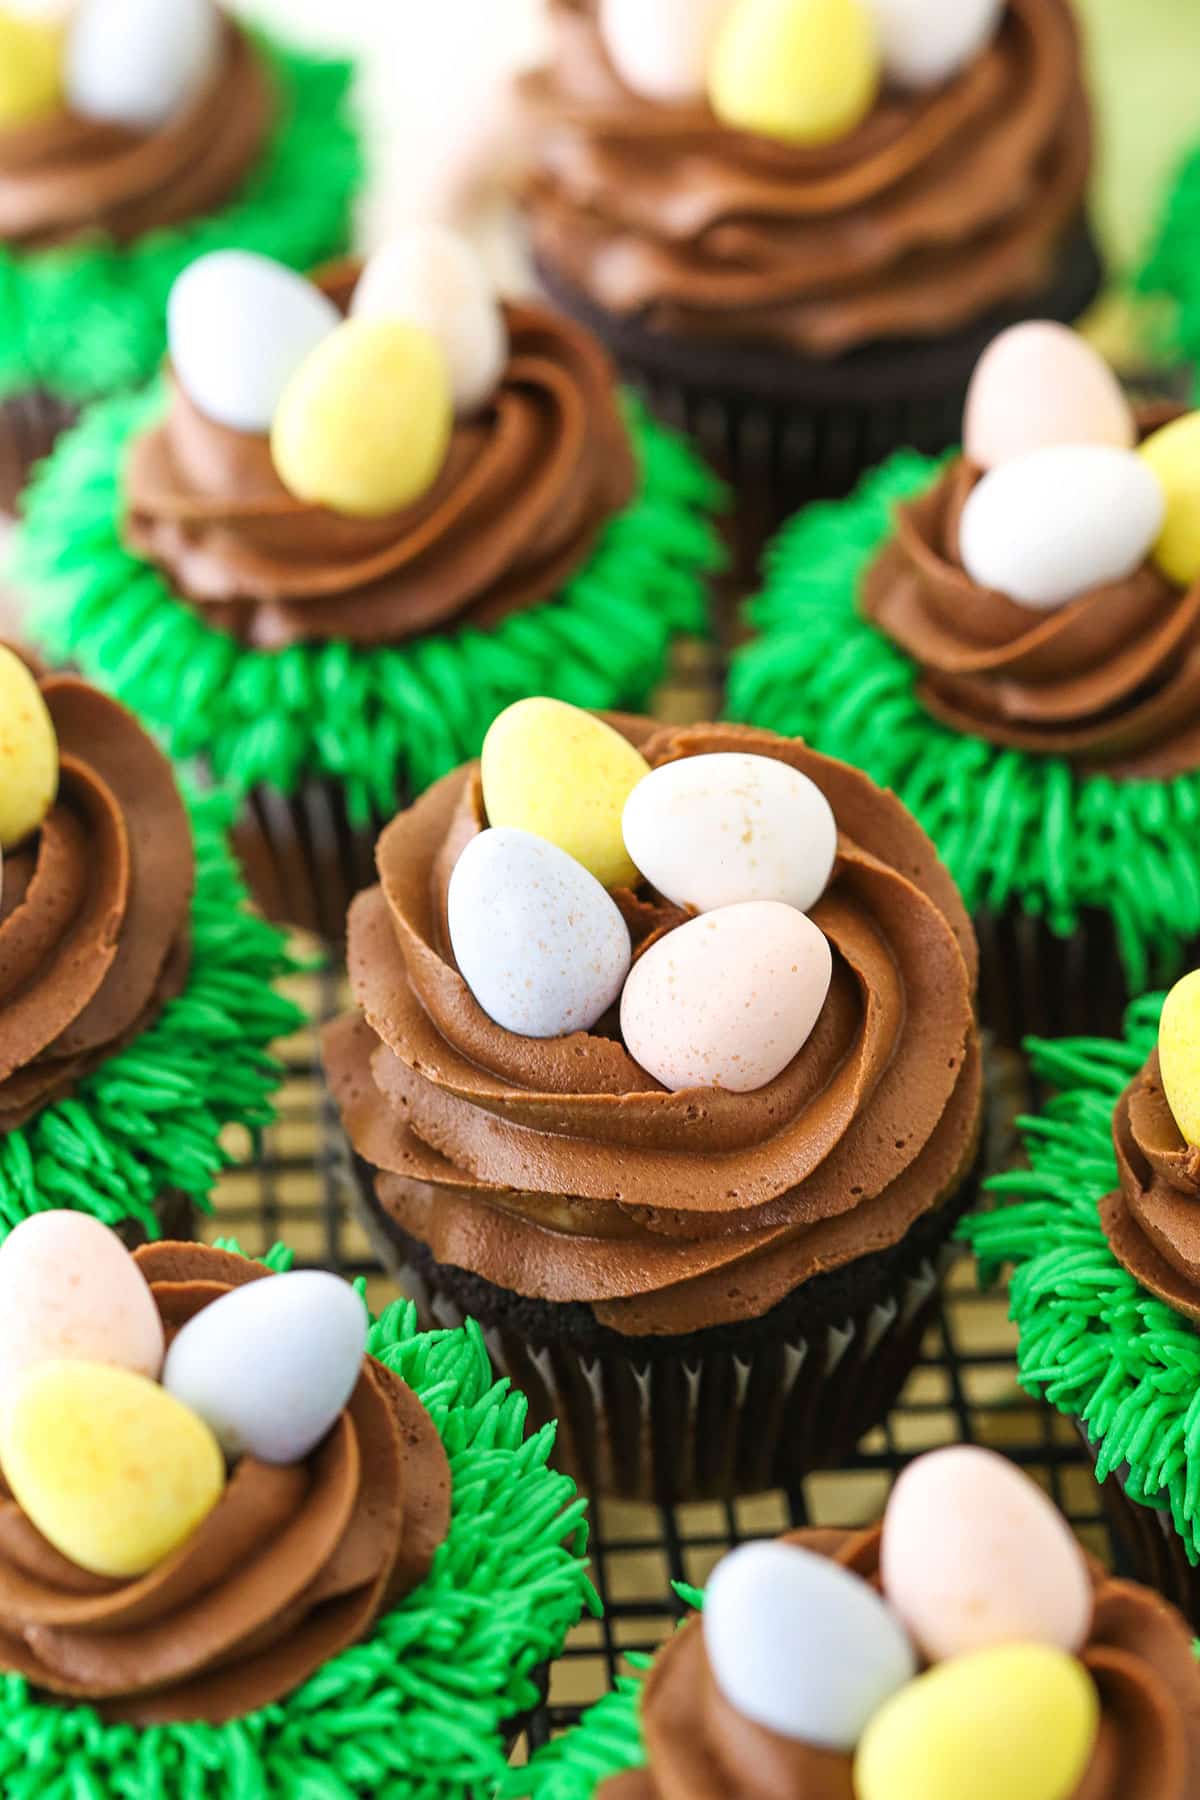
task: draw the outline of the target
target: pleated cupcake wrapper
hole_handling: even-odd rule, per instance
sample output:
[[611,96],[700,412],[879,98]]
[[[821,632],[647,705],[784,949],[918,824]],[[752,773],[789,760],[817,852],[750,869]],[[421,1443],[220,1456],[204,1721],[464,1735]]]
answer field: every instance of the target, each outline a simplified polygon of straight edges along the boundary
[[349,818],[344,790],[335,780],[312,778],[290,796],[263,784],[249,790],[234,828],[233,841],[249,888],[263,913],[273,921],[311,931],[332,945],[344,940],[348,907],[356,894],[376,881],[374,848],[387,820],[373,814],[362,825]]
[[[639,1361],[616,1350],[581,1352],[567,1343],[532,1345],[500,1324],[484,1330],[493,1362],[527,1395],[536,1424],[558,1420],[555,1462],[589,1492],[663,1504],[795,1487],[810,1469],[844,1460],[864,1434],[886,1416],[916,1361],[952,1251],[946,1247],[908,1274],[897,1294],[809,1337],[793,1332],[773,1338],[765,1325],[761,1342],[748,1351],[691,1349]],[[428,1318],[448,1328],[464,1322],[458,1303],[393,1251],[392,1272]]]
[[19,499],[35,464],[50,452],[58,437],[78,418],[78,407],[45,389],[31,389],[13,394],[0,403],[0,515],[14,517],[18,510]]
[[[1200,1634],[1200,1569],[1190,1563],[1184,1543],[1175,1529],[1170,1510],[1148,1506],[1131,1498],[1124,1485],[1129,1470],[1125,1467],[1115,1469],[1098,1487],[1101,1502],[1115,1540],[1119,1573],[1152,1589],[1177,1608],[1196,1632]],[[1084,1421],[1075,1419],[1075,1427],[1088,1455],[1094,1463],[1098,1449],[1090,1440]]]

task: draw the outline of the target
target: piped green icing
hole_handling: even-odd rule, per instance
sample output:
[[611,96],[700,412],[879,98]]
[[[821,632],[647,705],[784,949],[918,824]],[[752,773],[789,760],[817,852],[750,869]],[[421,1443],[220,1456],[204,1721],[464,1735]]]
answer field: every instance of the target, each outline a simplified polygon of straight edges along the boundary
[[164,352],[166,295],[179,272],[196,257],[222,247],[256,251],[303,269],[344,251],[351,236],[354,198],[362,180],[362,154],[348,108],[351,65],[288,50],[255,34],[274,80],[279,111],[265,151],[234,199],[219,210],[191,222],[150,232],[124,247],[105,242],[32,250],[0,247],[0,397],[31,386],[44,386],[73,402],[147,380]]
[[1034,1073],[1056,1091],[1040,1113],[1018,1121],[1031,1166],[996,1175],[985,1185],[1005,1203],[959,1227],[979,1260],[981,1279],[990,1281],[1011,1264],[1010,1301],[1019,1336],[1018,1373],[1028,1391],[1084,1424],[1095,1451],[1099,1480],[1119,1471],[1122,1487],[1134,1502],[1169,1513],[1192,1564],[1200,1563],[1200,1333],[1162,1300],[1149,1294],[1115,1258],[1101,1226],[1097,1203],[1119,1185],[1111,1132],[1116,1100],[1154,1048],[1164,995],[1155,992],[1128,1008],[1121,1039],[1029,1040],[1026,1047]]
[[[378,1622],[367,1640],[340,1653],[284,1700],[227,1724],[105,1725],[91,1708],[38,1700],[21,1676],[0,1677],[0,1784],[6,1800],[334,1800],[485,1800],[504,1776],[504,1727],[539,1701],[534,1671],[557,1653],[583,1609],[600,1610],[586,1570],[586,1505],[571,1480],[549,1467],[555,1427],[526,1436],[527,1401],[505,1379],[496,1381],[479,1326],[420,1333],[413,1303],[397,1300],[371,1323],[366,1348],[417,1393],[442,1438],[452,1474],[452,1523],[425,1582]],[[292,1254],[278,1244],[262,1261],[277,1271],[290,1267]],[[219,1240],[220,1247],[238,1252],[235,1240]]]
[[1168,296],[1174,303],[1174,315],[1166,329],[1164,349],[1193,361],[1200,357],[1200,147],[1186,157],[1168,187],[1159,224],[1146,259],[1137,273],[1136,284],[1143,293]]
[[642,477],[634,503],[607,525],[593,554],[555,599],[510,616],[489,632],[462,626],[393,647],[357,647],[338,641],[271,652],[247,648],[211,626],[173,593],[163,576],[124,548],[120,536],[120,470],[127,443],[163,406],[161,388],[98,404],[40,468],[28,493],[17,548],[17,576],[31,599],[31,629],[59,658],[71,658],[167,736],[175,755],[206,757],[219,777],[244,790],[264,781],[289,794],[309,777],[331,778],[343,786],[351,822],[362,827],[478,751],[488,725],[501,708],[534,692],[593,708],[641,706],[661,676],[673,637],[707,629],[706,578],[723,560],[714,516],[723,490],[691,450],[633,404],[629,416]]
[[1096,908],[1111,915],[1128,984],[1136,992],[1177,972],[1185,945],[1200,932],[1200,862],[1195,848],[1200,812],[1200,770],[1165,781],[1125,781],[1080,772],[1060,757],[1034,755],[949,730],[926,712],[916,693],[918,669],[903,652],[858,614],[859,581],[890,529],[895,504],[932,483],[941,464],[914,452],[902,452],[868,475],[848,500],[812,505],[788,523],[769,551],[765,585],[748,610],[759,636],[733,658],[729,704],[730,717],[808,739],[818,750],[855,764],[898,795],[931,836],[972,911],[1016,909],[1045,919],[1054,934],[1069,937],[1085,911]]
[[218,792],[188,797],[196,861],[196,880],[191,912],[191,960],[186,986],[149,1028],[82,1080],[72,1095],[48,1105],[20,1127],[0,1135],[0,1239],[30,1213],[59,1206],[90,1212],[109,1225],[135,1217],[151,1237],[159,1235],[153,1205],[167,1189],[179,1189],[204,1207],[219,1172],[234,1159],[220,1136],[232,1124],[256,1133],[273,1118],[271,1099],[283,1072],[267,1046],[301,1027],[304,1015],[271,984],[294,967],[281,932],[246,909],[244,887],[225,840],[232,804]]

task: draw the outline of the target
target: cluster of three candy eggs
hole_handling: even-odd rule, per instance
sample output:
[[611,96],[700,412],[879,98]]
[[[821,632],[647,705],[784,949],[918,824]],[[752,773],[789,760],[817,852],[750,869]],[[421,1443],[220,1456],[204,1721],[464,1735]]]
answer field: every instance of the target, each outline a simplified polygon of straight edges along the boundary
[[496,393],[508,356],[507,326],[499,299],[473,247],[449,229],[427,223],[399,233],[369,259],[355,286],[347,318],[317,285],[267,258],[241,251],[218,251],[197,260],[176,280],[167,309],[172,369],[182,389],[201,413],[238,433],[269,434],[273,462],[281,483],[298,499],[356,517],[383,517],[416,502],[433,486],[444,464],[455,419],[477,414]]
[[15,1228],[0,1248],[0,1467],[10,1491],[44,1539],[77,1566],[104,1577],[129,1580],[149,1572],[185,1543],[222,1497],[231,1464],[244,1455],[278,1465],[300,1461],[322,1440],[343,1409],[360,1376],[367,1329],[366,1311],[356,1290],[333,1275],[314,1271],[275,1275],[230,1290],[193,1315],[167,1346],[161,1316],[141,1269],[113,1232],[89,1215],[65,1211],[36,1214]]
[[853,1757],[854,1800],[1068,1800],[1086,1773],[1098,1731],[1100,1699],[1080,1656],[1094,1613],[1091,1580],[1082,1554],[1058,1512],[1027,1477],[993,1453],[963,1445],[921,1458],[900,1477],[885,1513],[880,1554],[880,1594],[858,1575],[805,1548],[780,1542],[745,1546],[720,1563],[708,1587],[703,1620],[706,1653],[718,1686],[738,1711],[782,1737]]
[[[826,798],[806,776],[777,759],[736,752],[685,757],[652,770],[635,747],[605,722],[562,702],[532,698],[506,710],[492,725],[482,751],[482,789],[488,827],[469,842],[452,871],[448,894],[449,937],[459,972],[488,1017],[518,1035],[549,1039],[593,1028],[618,1002],[621,1035],[632,1058],[668,1090],[716,1086],[740,1092],[760,1088],[784,1070],[809,1036],[829,991],[832,963],[829,943],[807,914],[826,888],[836,855],[837,826]],[[697,914],[645,945],[635,961],[629,929],[613,893],[632,895],[643,883],[675,907]]]
[[964,420],[964,453],[982,474],[963,507],[959,528],[960,559],[972,580],[1033,610],[1053,610],[1099,587],[1128,578],[1150,557],[1168,579],[1186,587],[1200,577],[1200,414],[1189,414],[1154,432],[1139,445],[1135,414],[1111,370],[1082,338],[1057,322],[1031,321],[1002,332],[980,359],[969,387]]

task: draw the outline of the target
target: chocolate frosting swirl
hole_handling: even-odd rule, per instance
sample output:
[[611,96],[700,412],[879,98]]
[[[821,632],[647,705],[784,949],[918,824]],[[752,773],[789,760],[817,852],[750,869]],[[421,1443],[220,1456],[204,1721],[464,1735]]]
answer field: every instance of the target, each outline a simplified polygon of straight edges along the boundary
[[105,237],[120,244],[213,211],[231,196],[259,156],[272,122],[275,100],[261,59],[240,27],[223,19],[220,56],[210,77],[181,111],[156,130],[143,132],[65,111],[35,123],[0,130],[0,240],[29,250]]
[[[665,1091],[628,1056],[611,1023],[555,1040],[522,1039],[491,1022],[453,965],[446,924],[447,883],[458,854],[484,823],[478,764],[468,765],[440,782],[384,831],[376,852],[381,884],[358,897],[349,916],[348,969],[359,1012],[326,1029],[326,1067],[354,1148],[377,1169],[380,1204],[439,1260],[529,1297],[589,1305],[600,1324],[626,1335],[673,1335],[758,1317],[814,1275],[898,1242],[917,1219],[958,1186],[974,1155],[981,1109],[981,1072],[973,1006],[977,950],[961,900],[927,838],[901,805],[858,772],[771,733],[730,726],[665,727],[624,717],[613,721],[654,766],[704,752],[736,750],[778,758],[813,778],[831,801],[840,832],[830,886],[811,914],[833,946],[832,986],[820,1019],[800,1053],[775,1080],[755,1092]],[[639,946],[683,918],[645,888],[618,896]]]
[[1120,1180],[1119,1188],[1100,1203],[1101,1220],[1115,1256],[1147,1290],[1156,1294],[1176,1310],[1200,1323],[1200,1152],[1186,1144],[1172,1114],[1163,1089],[1157,1049],[1122,1095],[1113,1118],[1113,1135]]
[[[1181,1616],[1150,1590],[1112,1578],[1089,1558],[1095,1606],[1088,1639],[1079,1656],[1100,1691],[1101,1725],[1089,1767],[1068,1800],[1188,1800],[1200,1787],[1200,1674],[1191,1651],[1191,1636]],[[649,1765],[603,1782],[596,1800],[854,1800],[853,1757],[790,1739],[752,1721],[732,1706],[718,1688],[706,1654],[700,1618],[694,1618],[658,1654],[641,1697],[641,1721]],[[783,1539],[829,1557],[878,1587],[880,1527],[864,1531],[796,1531]]]
[[[380,519],[353,518],[295,500],[276,476],[267,436],[235,432],[201,415],[173,379],[167,417],[134,445],[126,473],[127,537],[136,550],[165,569],[175,589],[212,623],[252,645],[273,650],[294,642],[344,638],[360,644],[393,643],[452,621],[484,626],[549,597],[585,562],[604,524],[633,498],[637,474],[608,358],[590,334],[539,304],[506,306],[510,354],[498,391],[478,416],[456,422],[444,467],[430,491],[406,510]],[[325,272],[321,285],[346,310],[359,267],[344,263]]]
[[47,1104],[69,1093],[83,1076],[146,1028],[187,980],[194,858],[189,821],[168,760],[127,710],[78,679],[56,675],[39,683],[58,738],[60,769],[58,797],[37,833],[4,855],[0,911],[0,1133],[15,1128]]
[[[1022,750],[1062,756],[1090,769],[1122,777],[1161,780],[1200,766],[1200,583],[1183,592],[1147,561],[1125,579],[1094,587],[1055,611],[1036,611],[975,583],[962,566],[958,543],[962,510],[981,472],[961,457],[924,493],[897,508],[894,532],[866,574],[860,602],[863,615],[903,649],[919,666],[918,696],[928,711],[952,729]],[[1179,414],[1176,407],[1145,408],[1139,419],[1144,435]]]
[[604,308],[677,336],[772,344],[819,356],[832,356],[880,338],[936,336],[970,322],[1001,303],[1033,293],[1051,274],[1059,242],[1081,208],[1090,160],[1090,127],[1077,30],[1067,0],[1011,0],[994,42],[945,85],[920,95],[885,90],[861,126],[828,146],[797,148],[723,126],[705,104],[668,105],[639,98],[623,84],[607,56],[597,22],[597,0],[555,0],[553,60],[525,88],[539,144],[528,204],[538,254]]
[[[219,1502],[184,1545],[143,1577],[119,1582],[93,1576],[57,1553],[9,1496],[0,1501],[0,1666],[20,1673],[41,1690],[95,1705],[104,1718],[144,1726],[172,1721],[235,1719],[277,1701],[369,1630],[377,1617],[422,1582],[449,1525],[450,1470],[436,1429],[415,1393],[381,1364],[366,1356],[359,1382],[338,1421],[309,1457],[297,1464],[273,1465],[242,1456]],[[135,1252],[163,1319],[168,1343],[188,1320],[231,1288],[271,1276],[265,1267],[214,1248],[160,1242]]]

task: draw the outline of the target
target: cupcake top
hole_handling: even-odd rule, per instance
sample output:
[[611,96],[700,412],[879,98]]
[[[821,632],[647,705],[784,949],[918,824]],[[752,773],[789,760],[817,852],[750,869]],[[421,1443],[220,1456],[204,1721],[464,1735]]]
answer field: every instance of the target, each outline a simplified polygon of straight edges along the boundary
[[[639,1723],[646,1764],[600,1782],[599,1800],[658,1800],[685,1792],[691,1800],[886,1800],[919,1792],[923,1800],[978,1800],[982,1769],[989,1773],[988,1793],[1052,1800],[1119,1800],[1133,1792],[1186,1800],[1200,1781],[1200,1677],[1185,1621],[1153,1592],[1112,1577],[1084,1554],[1051,1504],[1023,1474],[990,1452],[962,1445],[922,1457],[899,1478],[880,1526],[863,1532],[804,1530],[773,1543],[742,1546],[717,1567],[700,1618],[688,1623],[657,1657],[640,1696]],[[539,1793],[536,1760],[528,1788],[518,1779],[509,1791]]]
[[538,304],[500,304],[470,247],[447,231],[428,226],[392,242],[366,266],[338,264],[308,283],[264,259],[220,252],[191,266],[172,295],[169,404],[162,420],[135,442],[125,467],[126,531],[131,546],[165,570],[173,589],[214,625],[259,648],[338,638],[364,645],[392,643],[453,622],[486,625],[552,596],[588,558],[602,529],[634,496],[635,465],[609,362],[589,335]]
[[450,1473],[435,1425],[410,1388],[365,1351],[368,1318],[360,1296],[337,1276],[321,1273],[282,1274],[214,1247],[158,1243],[130,1255],[104,1226],[78,1214],[50,1212],[25,1221],[0,1248],[3,1499],[0,1503],[0,1662],[46,1693],[95,1707],[103,1719],[138,1724],[236,1719],[280,1699],[371,1628],[378,1617],[423,1580],[450,1521]]
[[893,531],[866,574],[859,601],[863,615],[913,659],[919,669],[918,696],[928,712],[952,729],[1009,748],[1066,758],[1084,768],[1125,777],[1167,779],[1200,766],[1200,559],[1195,550],[1187,474],[1200,458],[1200,417],[1166,405],[1131,411],[1109,370],[1081,339],[1060,325],[1031,321],[997,337],[977,366],[967,400],[963,456],[951,462],[926,491],[897,507]]
[[876,0],[704,0],[688,7],[647,0],[554,0],[552,61],[526,87],[540,141],[529,200],[536,249],[607,312],[634,316],[672,336],[769,344],[826,357],[881,338],[928,336],[951,330],[1044,282],[1063,234],[1081,209],[1090,160],[1090,128],[1076,25],[1066,0],[982,0],[949,12]]
[[211,0],[181,0],[169,7],[155,0],[78,0],[61,24],[6,14],[0,20],[0,239],[19,248],[43,248],[102,237],[123,244],[215,210],[232,194],[259,156],[273,122],[275,103],[267,75],[249,37]]
[[354,1146],[379,1172],[380,1203],[438,1259],[540,1300],[587,1302],[594,1321],[626,1336],[674,1335],[761,1316],[810,1277],[894,1242],[960,1180],[975,1151],[982,1088],[973,1007],[976,948],[961,901],[926,838],[897,802],[855,771],[772,734],[720,726],[666,727],[622,716],[607,723],[554,701],[527,700],[496,719],[481,758],[442,781],[386,829],[376,851],[381,883],[358,898],[349,915],[348,966],[360,1013],[328,1029],[325,1060]]
[[39,674],[10,648],[0,645],[0,848],[4,853],[0,897],[0,1135],[19,1126],[47,1104],[71,1092],[83,1077],[146,1028],[186,983],[190,958],[189,910],[196,874],[190,825],[169,762],[128,712],[79,679]]

